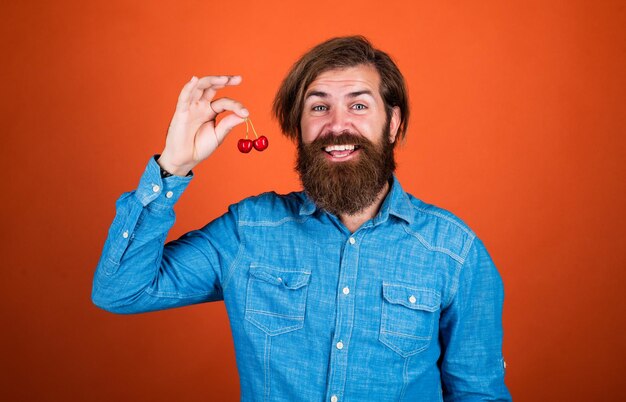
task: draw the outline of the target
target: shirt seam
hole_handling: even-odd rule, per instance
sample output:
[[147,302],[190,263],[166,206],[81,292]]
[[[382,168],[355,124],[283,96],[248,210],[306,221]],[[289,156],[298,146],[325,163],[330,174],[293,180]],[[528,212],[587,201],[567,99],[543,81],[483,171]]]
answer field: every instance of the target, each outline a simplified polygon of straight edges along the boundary
[[[463,265],[467,252],[464,252],[465,256],[459,255],[445,248],[434,246],[429,243],[426,239],[416,232],[414,232],[406,226],[403,227],[407,234],[414,237],[429,250],[441,253],[447,255],[458,263]],[[473,241],[473,237],[466,243],[471,244]],[[469,247],[465,244],[463,251],[464,251]]]
[[475,234],[463,224],[439,212],[427,210],[427,209],[416,206],[411,203],[412,207],[421,212],[427,214],[432,215],[445,220],[450,223],[454,225],[463,231],[466,235],[471,236],[475,236]]
[[[465,269],[465,259],[464,262],[457,265],[455,272],[454,279],[450,292],[450,296],[448,299],[444,308],[446,308],[450,306],[458,293],[460,286],[460,280],[461,270]],[[469,246],[466,246],[467,250],[466,257],[469,251],[473,245],[476,238],[475,236],[468,242]]]
[[276,226],[280,226],[287,222],[294,221],[298,223],[302,223],[308,219],[308,216],[304,217],[305,218],[300,218],[286,217],[278,221],[239,221],[239,226],[270,226],[268,227]]
[[202,296],[207,296],[211,294],[211,292],[205,292],[190,294],[188,295],[175,292],[156,291],[149,287],[145,289],[145,293],[153,297],[161,298],[184,299],[194,298]]
[[223,294],[225,293],[227,288],[234,273],[236,265],[240,262],[244,253],[245,245],[245,239],[240,228],[241,224],[240,217],[240,210],[239,212],[240,205],[236,203],[237,213],[237,221],[236,225],[237,235],[239,239],[239,246],[233,262],[228,266],[226,274],[222,283],[222,290]]

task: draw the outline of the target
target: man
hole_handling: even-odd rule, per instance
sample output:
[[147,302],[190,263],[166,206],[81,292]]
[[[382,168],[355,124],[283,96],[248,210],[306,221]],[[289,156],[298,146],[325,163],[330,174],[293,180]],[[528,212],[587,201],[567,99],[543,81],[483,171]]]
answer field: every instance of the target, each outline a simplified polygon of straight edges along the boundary
[[[181,91],[162,154],[150,160],[136,191],[122,195],[94,279],[93,302],[100,307],[116,313],[136,313],[217,300],[225,301],[233,334],[243,401],[490,401],[511,400],[503,379],[501,311],[503,299],[502,281],[481,241],[457,218],[404,192],[394,174],[394,145],[406,135],[409,110],[404,79],[391,58],[361,37],[334,38],[313,48],[294,65],[275,96],[274,111],[284,133],[298,142],[297,168],[305,191],[282,195],[268,193],[241,201],[208,225],[163,245],[174,219],[173,206],[191,179],[191,169],[215,151],[228,132],[248,116],[247,110],[236,100],[214,97],[219,89],[242,82],[239,76],[193,78]],[[216,117],[226,111],[233,112],[216,123]]]

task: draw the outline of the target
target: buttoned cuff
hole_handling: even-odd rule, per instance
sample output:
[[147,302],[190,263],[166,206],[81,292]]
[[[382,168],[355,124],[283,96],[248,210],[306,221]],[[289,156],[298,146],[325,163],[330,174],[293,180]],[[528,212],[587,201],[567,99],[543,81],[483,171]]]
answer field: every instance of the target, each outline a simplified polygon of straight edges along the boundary
[[172,176],[165,178],[161,178],[160,167],[156,161],[156,157],[154,156],[149,160],[146,168],[140,180],[135,196],[144,207],[152,203],[162,207],[173,207],[184,191],[193,177],[193,172],[184,177],[176,176]]

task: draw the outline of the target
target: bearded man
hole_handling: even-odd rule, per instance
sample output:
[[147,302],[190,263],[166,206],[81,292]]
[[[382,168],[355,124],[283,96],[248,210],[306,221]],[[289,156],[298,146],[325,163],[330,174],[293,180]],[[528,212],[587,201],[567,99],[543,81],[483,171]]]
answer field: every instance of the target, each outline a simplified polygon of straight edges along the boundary
[[[395,176],[394,147],[405,136],[410,112],[404,78],[388,54],[376,49],[363,37],[334,38],[313,48],[295,63],[276,94],[273,111],[284,133],[298,143],[297,169],[305,191],[282,195],[268,193],[238,202],[214,222],[164,245],[165,238],[174,221],[173,207],[193,176],[190,170],[217,150],[227,133],[249,115],[243,104],[228,98],[215,98],[217,90],[241,83],[241,76],[194,77],[182,89],[162,154],[151,158],[136,190],[122,195],[95,275],[92,299],[101,308],[118,313],[137,313],[224,299],[232,330],[243,401],[505,401],[511,399],[504,382],[501,321],[503,290],[501,279],[482,243],[468,227],[449,212],[427,204],[406,193]],[[216,124],[216,117],[224,112],[230,112]]]

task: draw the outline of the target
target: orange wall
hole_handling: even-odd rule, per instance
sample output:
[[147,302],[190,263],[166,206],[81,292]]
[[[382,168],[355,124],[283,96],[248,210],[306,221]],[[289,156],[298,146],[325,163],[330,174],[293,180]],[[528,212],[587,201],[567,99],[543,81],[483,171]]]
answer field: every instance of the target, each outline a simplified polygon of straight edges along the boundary
[[399,177],[408,191],[459,214],[484,240],[502,274],[506,286],[504,351],[508,364],[507,384],[517,401],[625,401],[624,288],[626,261],[625,167],[626,143],[626,8],[623,2],[597,1],[336,2],[216,1],[5,1],[0,8],[2,147],[1,270],[0,399],[10,401],[130,400],[145,401],[238,401],[238,382],[228,324],[222,303],[134,316],[117,316],[99,310],[90,303],[91,279],[119,194],[134,188],[149,156],[160,152],[179,89],[193,74],[243,74],[244,85],[224,92],[246,103],[257,129],[271,139],[267,152],[241,155],[234,144],[244,131],[236,129],[217,153],[195,171],[197,176],[177,207],[178,220],[170,238],[202,225],[243,197],[271,189],[286,192],[299,187],[293,168],[294,147],[281,136],[269,113],[273,94],[289,65],[309,47],[330,36],[361,33],[395,56],[409,83],[413,114],[407,143],[399,152]]

